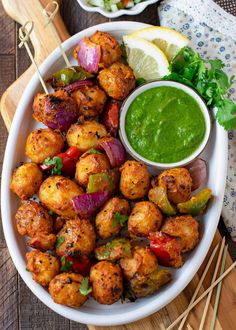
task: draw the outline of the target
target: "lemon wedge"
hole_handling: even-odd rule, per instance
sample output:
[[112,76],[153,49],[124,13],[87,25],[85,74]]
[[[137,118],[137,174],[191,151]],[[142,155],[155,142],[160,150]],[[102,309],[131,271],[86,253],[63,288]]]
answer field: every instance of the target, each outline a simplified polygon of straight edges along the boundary
[[154,44],[144,39],[129,35],[130,36],[124,36],[123,39],[126,48],[128,64],[133,70],[136,78],[143,78],[148,81],[158,79],[168,74],[169,72],[168,68],[169,64],[167,59],[163,52]]
[[136,37],[145,39],[146,40],[153,43],[161,49],[164,53],[169,61],[171,61],[175,55],[179,52],[180,49],[188,45],[189,41],[190,40],[180,33],[172,29],[164,27],[156,26],[153,27],[143,28],[132,33],[131,36],[136,38]]

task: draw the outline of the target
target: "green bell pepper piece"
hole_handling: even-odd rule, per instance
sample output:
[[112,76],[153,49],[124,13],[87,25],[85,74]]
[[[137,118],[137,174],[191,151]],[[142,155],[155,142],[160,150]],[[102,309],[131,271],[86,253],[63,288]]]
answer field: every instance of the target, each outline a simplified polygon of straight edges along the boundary
[[151,189],[150,190],[148,196],[149,200],[151,201],[159,207],[164,214],[169,215],[176,215],[177,212],[174,206],[172,206],[168,199],[167,194],[166,188],[158,186]]
[[99,173],[90,175],[89,178],[87,189],[87,193],[91,193],[101,191],[108,191],[113,192],[117,187],[119,182],[120,174],[118,169],[114,169],[107,172]]
[[117,260],[124,257],[130,257],[131,255],[131,246],[130,241],[126,238],[116,238],[109,242],[104,245],[100,246],[95,249],[95,257],[99,260]]
[[75,67],[70,67],[64,68],[60,70],[52,75],[52,79],[51,84],[53,88],[63,87],[68,85],[79,80],[84,80],[90,78],[91,78],[94,76],[90,73],[85,71],[85,70],[78,66],[73,66]]
[[208,202],[212,196],[212,192],[211,189],[207,188],[206,188],[202,190],[197,194],[193,196],[192,196],[190,200],[182,203],[177,204],[177,207],[180,213],[185,213],[193,215],[197,215],[203,212],[206,207]]

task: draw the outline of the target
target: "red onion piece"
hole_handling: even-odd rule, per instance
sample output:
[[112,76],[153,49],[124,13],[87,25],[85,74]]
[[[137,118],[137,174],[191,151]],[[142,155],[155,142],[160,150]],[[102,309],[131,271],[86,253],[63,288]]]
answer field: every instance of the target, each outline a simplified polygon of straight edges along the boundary
[[93,215],[108,199],[110,195],[111,194],[107,191],[101,191],[103,192],[88,193],[82,194],[73,198],[72,201],[73,206],[75,210],[80,216],[89,217]]
[[120,101],[112,100],[110,101],[108,101],[103,112],[101,116],[100,122],[105,126],[110,135],[114,136],[114,138],[117,134],[119,123],[119,113],[121,105]]
[[192,187],[192,191],[196,190],[197,189],[201,186],[205,184],[207,180],[207,167],[206,163],[203,159],[199,158],[197,158],[191,163],[186,166],[186,167],[190,173],[193,183]]
[[101,55],[101,51],[100,46],[93,43],[86,37],[85,37],[79,42],[78,47],[79,45],[78,50],[77,57],[78,55],[78,61],[82,68],[91,73],[96,73],[98,70],[98,65],[100,61]]
[[112,168],[119,167],[125,162],[126,158],[126,153],[124,148],[122,144],[117,138],[111,137],[105,137],[100,140],[99,145],[103,148],[107,155],[107,158],[108,156]]
[[78,89],[83,87],[86,86],[92,86],[94,83],[90,80],[79,80],[81,81],[77,81],[72,83],[71,84],[64,87],[62,88],[70,94],[71,93]]

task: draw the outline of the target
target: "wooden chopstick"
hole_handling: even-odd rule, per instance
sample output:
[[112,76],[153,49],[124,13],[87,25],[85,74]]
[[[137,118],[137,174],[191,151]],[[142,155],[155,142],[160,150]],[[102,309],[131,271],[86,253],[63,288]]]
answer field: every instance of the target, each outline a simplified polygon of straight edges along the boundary
[[[215,326],[216,319],[217,313],[219,302],[221,290],[222,284],[222,282],[221,281],[218,285],[216,295],[214,306],[212,319],[210,327],[210,330],[214,330]],[[225,246],[224,251],[220,272],[220,276],[221,275],[223,274],[225,267],[227,254],[228,246],[229,245]]]
[[[225,237],[223,237],[219,253],[216,264],[215,269],[213,275],[211,284],[213,284],[216,278],[219,268],[223,253],[225,245]],[[208,295],[205,305],[201,321],[199,328],[199,330],[203,330],[203,328],[205,321],[206,317],[210,302],[213,291],[214,290],[211,290]]]
[[219,283],[233,270],[236,265],[236,260],[218,279],[212,284],[210,286],[200,297],[196,299],[194,303],[192,304],[178,317],[166,330],[170,330],[174,328],[176,324],[178,324],[183,317],[188,314],[190,310],[196,306],[213,288]]
[[[197,295],[199,291],[207,273],[215,255],[218,249],[219,245],[219,242],[214,249],[210,257],[202,275],[198,284],[190,301],[189,306],[194,302]],[[178,330],[182,330],[183,327],[188,316],[188,313],[183,319],[181,322],[180,327],[179,325]]]

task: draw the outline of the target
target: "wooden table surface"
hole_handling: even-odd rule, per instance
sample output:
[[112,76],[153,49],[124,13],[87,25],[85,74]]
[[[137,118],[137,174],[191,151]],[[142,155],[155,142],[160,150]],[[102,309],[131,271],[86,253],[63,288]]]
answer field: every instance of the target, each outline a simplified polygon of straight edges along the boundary
[[[20,329],[25,330],[49,330],[65,330],[86,329],[86,326],[68,320],[58,315],[49,309],[34,296],[24,283],[18,274],[12,262],[7,249],[0,223],[0,330],[16,330]],[[0,96],[9,85],[18,77],[23,73],[30,63],[24,48],[17,48],[18,41],[17,37],[19,26],[6,15],[0,1],[0,25],[1,29],[0,34]],[[76,0],[63,0],[61,7],[61,14],[70,34],[72,35],[83,29],[96,24],[105,22],[110,20],[98,14],[88,13],[81,9]],[[115,20],[132,20],[154,24],[158,24],[157,10],[158,4],[150,5],[142,14],[135,16],[124,16]],[[1,118],[0,119],[0,174],[2,165],[7,135],[7,131]],[[233,259],[236,260],[236,243],[232,242],[221,220],[219,227],[222,235],[226,235],[230,253]],[[236,14],[231,6],[232,0],[217,0],[216,2],[236,16]]]

